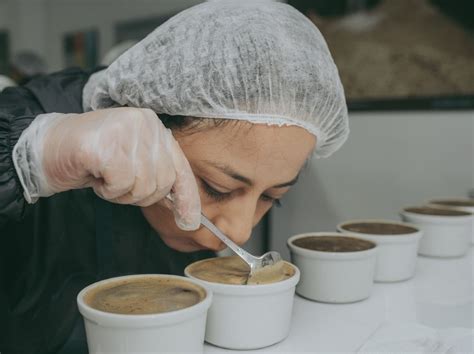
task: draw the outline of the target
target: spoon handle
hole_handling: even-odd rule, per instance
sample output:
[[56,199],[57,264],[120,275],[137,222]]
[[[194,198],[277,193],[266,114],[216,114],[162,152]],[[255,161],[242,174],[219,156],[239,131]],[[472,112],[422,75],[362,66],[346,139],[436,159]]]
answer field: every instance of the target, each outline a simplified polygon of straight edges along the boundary
[[[208,229],[231,249],[249,265],[251,273],[258,267],[258,259],[247,252],[236,244],[230,239],[213,224],[205,215],[201,213],[201,224]],[[173,198],[171,194],[168,194],[166,197],[170,203],[173,203]]]
[[254,257],[247,252],[236,244],[230,239],[222,232],[205,216],[201,213],[201,224],[207,228],[216,236],[230,248],[248,264],[252,269],[255,262]]

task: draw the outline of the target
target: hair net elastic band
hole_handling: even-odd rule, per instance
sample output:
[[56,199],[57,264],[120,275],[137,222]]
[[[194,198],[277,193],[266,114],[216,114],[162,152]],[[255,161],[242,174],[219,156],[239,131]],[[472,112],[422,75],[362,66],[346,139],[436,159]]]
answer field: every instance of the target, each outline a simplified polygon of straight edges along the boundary
[[[265,124],[271,126],[297,126],[305,129],[314,135],[315,135],[318,141],[326,141],[326,135],[319,129],[312,124],[307,123],[303,121],[296,120],[290,117],[270,114],[252,114],[239,112],[235,113],[225,112],[227,113],[214,114],[208,113],[204,115],[201,113],[188,113],[187,116],[200,118],[223,119],[245,121],[257,124]],[[93,109],[91,106],[91,98],[98,83],[105,74],[105,69],[93,74],[87,82],[83,91],[83,107],[85,111],[89,111]],[[110,107],[121,107],[117,102]],[[157,112],[158,116],[161,112]]]
[[305,129],[315,136],[319,139],[326,140],[324,135],[319,129],[315,127],[311,124],[306,124],[306,122],[302,122],[289,117],[267,114],[230,113],[226,112],[228,113],[214,115],[210,114],[203,115],[198,113],[196,114],[189,114],[186,116],[199,118],[222,119],[243,121],[252,123],[257,124],[264,124],[270,126],[297,126]]
[[[265,115],[259,114],[257,115],[237,113],[234,114],[230,113],[226,113],[221,115],[217,115],[207,114],[206,116],[202,116],[199,114],[192,114],[186,115],[190,117],[214,119],[222,119],[248,122],[254,124],[263,124],[269,126],[276,126],[280,127],[287,126],[296,126],[305,129],[316,137],[316,145],[312,155],[316,158],[325,158],[332,153],[327,151],[320,146],[320,142],[327,142],[329,139],[326,134],[313,125],[301,121],[295,120],[289,117],[272,115]],[[347,139],[349,130],[347,127],[347,132],[343,138],[332,144],[337,149],[341,147]]]
[[[203,114],[200,112],[187,112],[186,116],[190,117],[214,119],[223,119],[248,122],[255,124],[264,124],[270,126],[297,126],[305,129],[316,137],[316,146],[313,155],[316,158],[324,158],[332,153],[323,147],[329,140],[336,150],[341,147],[347,139],[349,132],[349,127],[345,126],[345,132],[343,137],[335,136],[330,136],[310,122],[302,121],[287,116],[270,114],[254,114],[246,112],[229,112],[213,114],[210,112]],[[86,84],[83,91],[83,105],[84,111],[89,111],[99,109],[98,107],[91,107],[91,99],[97,87],[97,84],[104,75],[106,70],[102,70],[92,75]],[[108,107],[121,107],[120,103],[110,100]],[[333,117],[326,117],[322,120],[328,119],[333,120],[337,118]],[[169,113],[165,112],[155,112],[158,116],[162,113]],[[339,109],[334,116],[336,116],[340,114]],[[145,106],[139,108],[148,108]],[[335,137],[337,141],[333,142]]]

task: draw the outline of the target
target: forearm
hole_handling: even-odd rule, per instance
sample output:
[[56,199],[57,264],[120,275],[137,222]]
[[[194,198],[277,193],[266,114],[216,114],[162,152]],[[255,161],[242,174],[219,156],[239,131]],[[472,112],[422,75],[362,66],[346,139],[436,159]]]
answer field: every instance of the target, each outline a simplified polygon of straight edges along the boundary
[[15,169],[12,154],[14,148],[23,131],[28,128],[37,115],[41,113],[41,108],[29,94],[27,90],[23,88],[13,88],[3,91],[0,95],[0,226],[4,224],[7,220],[19,220],[24,212],[25,202],[23,195],[23,189]]

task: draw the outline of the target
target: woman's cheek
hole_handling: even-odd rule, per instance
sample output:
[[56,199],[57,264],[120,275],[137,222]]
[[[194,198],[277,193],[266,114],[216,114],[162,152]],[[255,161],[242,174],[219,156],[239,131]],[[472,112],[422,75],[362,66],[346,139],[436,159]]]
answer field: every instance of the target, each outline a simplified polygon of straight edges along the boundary
[[200,250],[199,246],[194,242],[191,239],[187,238],[171,236],[172,237],[161,236],[161,238],[166,245],[171,248],[177,251],[184,252],[192,252]]
[[193,237],[193,241],[195,241],[201,249],[205,249],[210,250],[217,252],[217,251],[221,251],[226,248],[226,246],[222,241],[212,234],[207,230],[201,230],[206,232],[200,233],[199,233]]

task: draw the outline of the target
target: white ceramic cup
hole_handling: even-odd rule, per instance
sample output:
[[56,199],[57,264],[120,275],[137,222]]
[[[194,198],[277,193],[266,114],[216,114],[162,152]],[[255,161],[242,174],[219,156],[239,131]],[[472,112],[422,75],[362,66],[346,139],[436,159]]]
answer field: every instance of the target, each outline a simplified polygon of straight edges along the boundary
[[186,281],[201,287],[199,283],[184,277],[168,275],[146,274],[142,275],[134,275],[112,278],[97,282],[83,289],[77,297],[78,308],[84,319],[89,352],[90,354],[103,353],[202,353],[207,312],[211,304],[212,294],[209,290],[205,289],[206,296],[203,300],[192,306],[182,309],[165,313],[134,315],[127,315],[104,312],[90,307],[84,300],[84,296],[90,291],[102,285],[122,280],[146,278],[168,278]]
[[[472,213],[471,222],[471,244],[474,244],[474,200],[468,199],[436,199],[438,200],[433,200],[428,203],[429,206],[439,208],[445,208],[463,211]],[[453,205],[452,201],[458,204],[459,205]]]
[[[415,225],[389,220],[365,219],[359,220],[351,220],[343,222],[337,226],[338,231],[371,241],[377,244],[378,248],[375,276],[374,280],[378,282],[393,282],[405,280],[411,278],[415,275],[418,248],[422,233]],[[405,226],[415,230],[402,234],[374,234],[352,231],[345,229],[345,225],[354,224],[357,223],[379,223]]]
[[439,257],[456,257],[463,256],[469,250],[471,238],[471,215],[466,213],[463,215],[452,216],[440,215],[428,215],[407,211],[408,207],[399,212],[403,220],[413,224],[420,228],[423,232],[423,236],[420,242],[418,254],[426,256]]
[[290,250],[292,262],[301,270],[301,279],[296,289],[297,293],[306,298],[317,301],[331,303],[347,303],[359,301],[369,297],[373,284],[376,261],[377,248],[375,244],[373,248],[365,250],[352,252],[329,252],[312,250],[296,246],[292,243],[298,239],[310,236],[318,237],[323,236],[344,236],[354,238],[358,238],[351,235],[334,232],[316,232],[295,235],[288,239],[287,244]]
[[291,320],[295,289],[300,277],[300,272],[295,266],[291,265],[296,272],[293,276],[285,280],[273,283],[254,285],[241,285],[225,284],[210,282],[196,278],[189,271],[190,265],[185,270],[185,275],[201,284],[213,292],[213,302],[209,310],[205,338],[206,342],[223,348],[243,350],[263,348],[281,341],[287,337],[290,329]]

